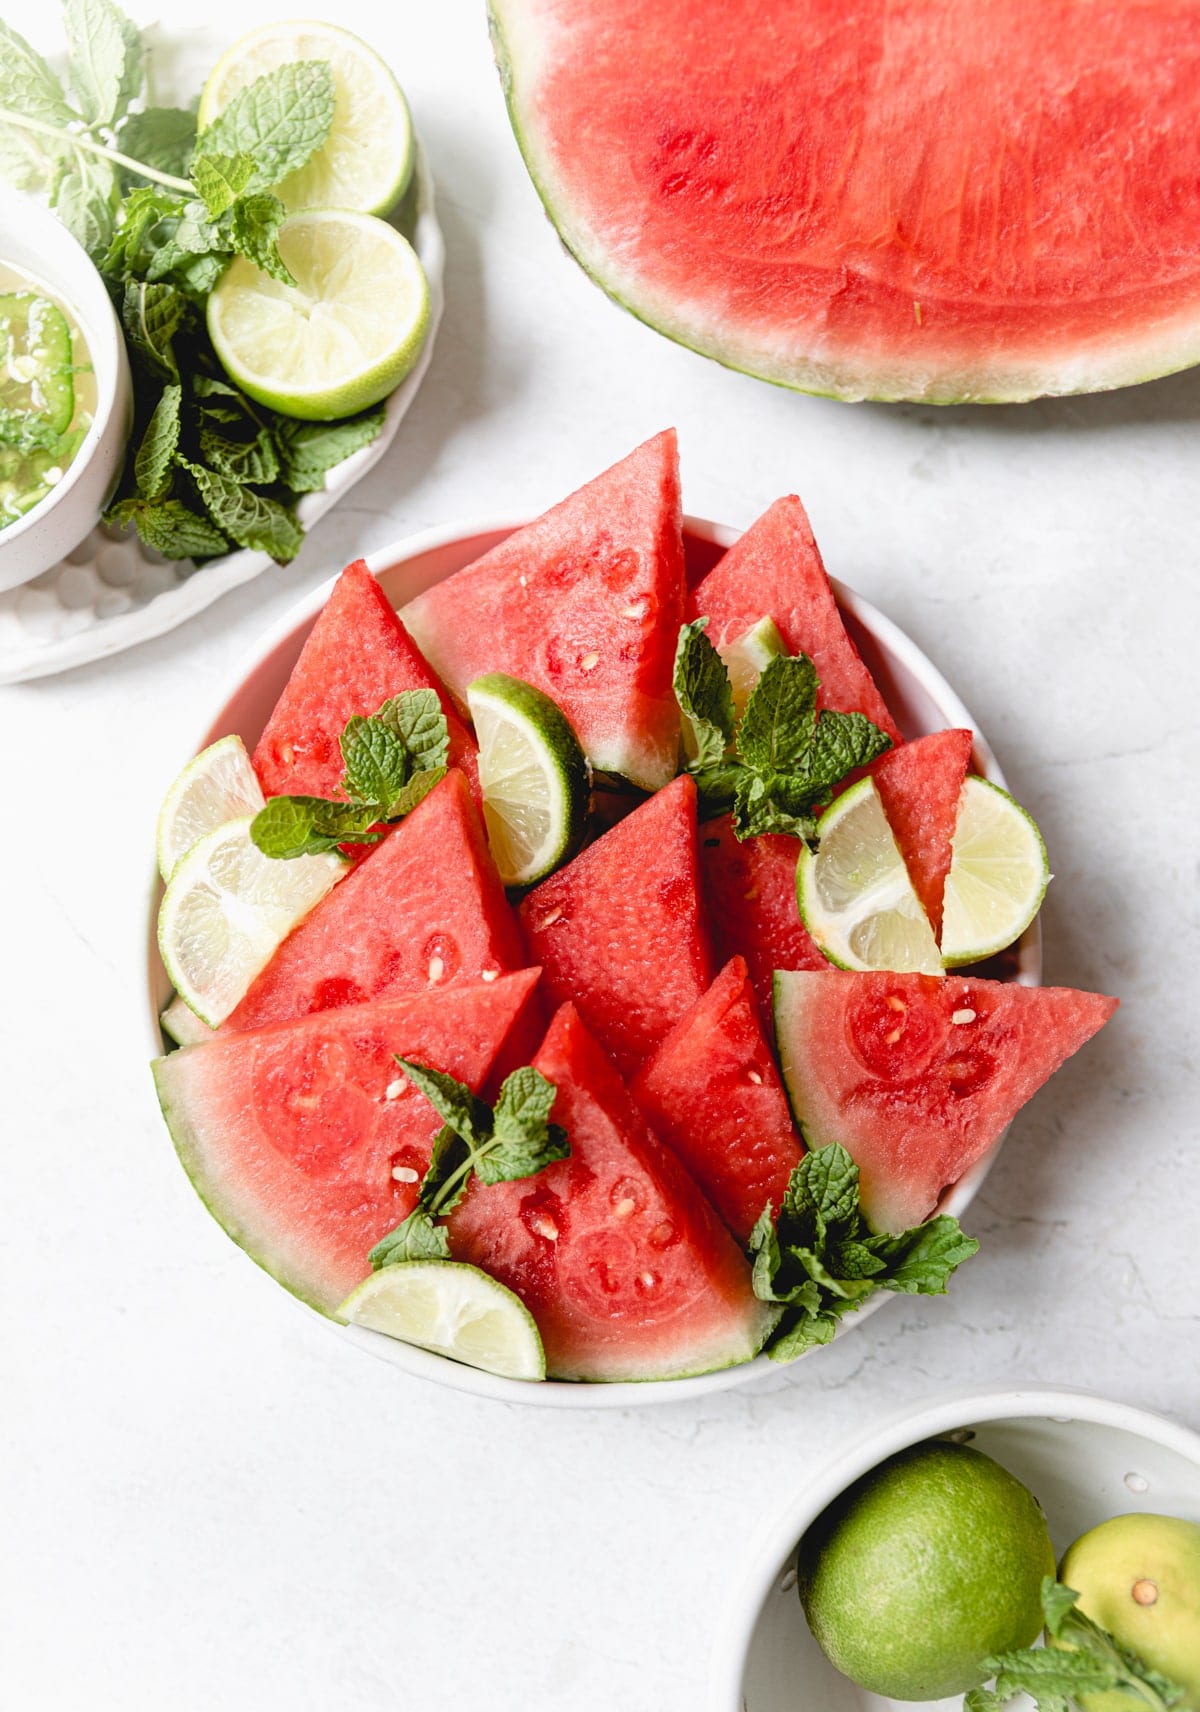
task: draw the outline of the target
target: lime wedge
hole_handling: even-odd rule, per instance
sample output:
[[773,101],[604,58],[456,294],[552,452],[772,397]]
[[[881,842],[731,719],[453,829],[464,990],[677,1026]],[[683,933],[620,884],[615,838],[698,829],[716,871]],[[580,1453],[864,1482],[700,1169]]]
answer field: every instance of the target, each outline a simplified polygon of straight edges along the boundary
[[786,646],[773,619],[768,615],[761,618],[746,632],[718,650],[728,672],[736,716],[740,718],[759,677],[772,658],[787,653]]
[[534,1319],[517,1295],[475,1266],[450,1261],[424,1260],[404,1262],[379,1269],[358,1286],[337,1309],[338,1317],[351,1324],[366,1327],[502,1377],[520,1380],[544,1380],[546,1371],[543,1345]]
[[947,966],[966,964],[989,957],[1017,940],[1037,914],[1050,879],[1046,848],[1034,820],[1004,790],[974,775],[966,779],[952,843],[952,861],[945,885],[941,957]]
[[799,911],[811,936],[830,962],[854,971],[877,969],[942,974],[942,962],[932,929],[913,888],[872,779],[866,778],[853,785],[826,810],[818,823],[818,847],[815,853],[801,841],[797,877]]
[[253,816],[246,815],[216,828],[196,842],[174,869],[163,896],[158,919],[158,943],[164,966],[180,997],[204,1023],[215,1028],[231,1013],[281,942],[349,868],[336,854],[277,860],[263,855],[251,841],[249,830]]
[[388,66],[358,37],[332,25],[312,21],[270,23],[237,40],[220,59],[203,87],[197,120],[202,133],[239,92],[259,77],[283,64],[301,60],[323,60],[331,66],[335,91],[334,120],[327,140],[302,168],[288,176],[275,189],[289,211],[331,207],[385,215],[403,195],[413,169],[414,145],[410,115],[403,93]]
[[190,1046],[212,1038],[214,1031],[205,1023],[177,995],[160,1015],[160,1025],[165,1033],[179,1046]]
[[255,813],[265,804],[263,795],[241,736],[224,737],[201,752],[183,769],[170,788],[159,812],[156,843],[159,869],[164,880],[168,880],[179,860],[204,834],[234,818]]
[[588,765],[573,728],[555,702],[533,686],[500,672],[477,678],[465,692],[479,746],[479,773],[489,845],[503,883],[510,887],[531,885],[561,864],[576,847],[583,835],[589,802]]
[[221,362],[233,380],[252,398],[286,415],[319,420],[342,418],[365,409],[390,393],[413,367],[426,337],[430,312],[429,289],[419,260],[407,240],[385,222],[365,214],[328,210],[294,214],[280,227],[278,248],[297,285],[275,280],[242,255],[232,261],[206,303],[208,329]]

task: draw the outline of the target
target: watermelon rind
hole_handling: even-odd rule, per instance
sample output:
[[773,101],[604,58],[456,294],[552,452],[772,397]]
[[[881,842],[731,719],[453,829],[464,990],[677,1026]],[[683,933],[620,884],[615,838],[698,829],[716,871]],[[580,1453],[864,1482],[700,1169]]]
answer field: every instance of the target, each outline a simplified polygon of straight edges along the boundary
[[622,310],[675,343],[726,368],[786,389],[845,402],[912,402],[936,406],[1005,404],[1119,389],[1166,377],[1200,364],[1200,303],[1167,323],[1139,327],[1119,338],[1114,331],[1048,359],[1029,357],[1006,364],[986,361],[922,365],[919,369],[887,361],[823,361],[815,355],[789,357],[722,330],[718,323],[707,329],[687,317],[686,308],[665,294],[656,297],[649,284],[621,271],[618,259],[574,218],[567,198],[555,195],[553,168],[523,107],[522,75],[535,76],[539,60],[552,48],[537,29],[524,24],[511,0],[488,0],[489,31],[511,125],[535,191],[566,250],[589,278]]

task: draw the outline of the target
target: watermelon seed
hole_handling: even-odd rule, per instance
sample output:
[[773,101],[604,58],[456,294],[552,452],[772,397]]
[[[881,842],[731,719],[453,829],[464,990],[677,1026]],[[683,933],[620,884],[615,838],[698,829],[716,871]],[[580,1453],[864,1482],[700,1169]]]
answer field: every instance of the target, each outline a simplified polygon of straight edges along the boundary
[[407,1085],[407,1078],[399,1077],[388,1084],[385,1093],[385,1099],[392,1100],[398,1098],[403,1092]]
[[626,1197],[617,1202],[614,1210],[617,1217],[624,1218],[630,1216],[635,1209],[636,1203],[632,1197]]
[[644,618],[647,610],[645,602],[639,601],[621,610],[620,616],[634,620],[640,620]]
[[527,577],[522,573],[518,578],[519,585],[523,588],[527,586]]
[[553,1219],[544,1214],[539,1214],[530,1221],[532,1229],[538,1234],[550,1241],[557,1241],[559,1234],[559,1230]]
[[486,983],[494,982],[499,977],[499,971],[494,969],[488,969],[481,972],[481,980]]
[[895,1044],[901,1039],[903,1031],[901,1027],[897,1026],[885,1035],[885,1041],[889,1044]]
[[962,1008],[954,1012],[951,1019],[952,1023],[958,1025],[968,1024],[976,1019],[977,1012],[971,1008]]
[[639,1276],[639,1280],[644,1287],[648,1290],[654,1288],[658,1281],[657,1275],[652,1272],[647,1270],[642,1272]]
[[550,911],[540,919],[538,926],[539,930],[543,929],[557,922],[561,917],[563,913],[562,909],[558,908]]
[[585,672],[590,672],[595,668],[599,661],[599,654],[596,652],[592,652],[583,657],[580,663],[581,670]]
[[391,1173],[394,1180],[408,1184],[419,1182],[419,1173],[410,1167],[400,1166],[394,1166]]
[[428,979],[431,984],[435,984],[441,980],[445,973],[445,962],[440,956],[435,956],[430,959],[428,967]]
[[757,1086],[762,1085],[763,1079],[761,1074],[754,1070],[749,1070],[747,1074],[750,1082]]
[[891,994],[886,997],[885,1003],[889,1008],[898,1012],[903,1013],[907,1008],[904,1000],[895,994]]

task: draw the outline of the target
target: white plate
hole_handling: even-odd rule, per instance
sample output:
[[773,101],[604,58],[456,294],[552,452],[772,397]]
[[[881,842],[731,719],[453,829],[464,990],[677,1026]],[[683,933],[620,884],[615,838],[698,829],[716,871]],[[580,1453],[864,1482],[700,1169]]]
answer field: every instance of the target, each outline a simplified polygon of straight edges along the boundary
[[[337,1334],[408,1373],[478,1395],[533,1405],[565,1407],[626,1407],[681,1400],[737,1386],[781,1370],[766,1357],[696,1378],[592,1385],[557,1381],[526,1383],[493,1376],[363,1328],[335,1327]],[[975,730],[973,761],[977,772],[1003,787],[1005,781],[997,762],[967,709],[929,660],[893,622],[836,579],[833,585],[846,625],[903,731],[910,738],[950,726]],[[193,752],[229,733],[239,733],[252,750],[333,586],[333,579],[306,595],[260,643],[235,680],[235,686]],[[509,518],[426,531],[371,554],[366,561],[396,608],[470,563],[529,520]],[[740,532],[699,518],[684,518],[684,534],[692,582],[737,539]],[[158,1018],[172,991],[158,955],[155,928],[161,886],[156,873],[151,888],[148,927],[150,1028],[156,1057],[164,1048]],[[1032,987],[1041,981],[1041,931],[1036,920],[1006,960],[1002,976]],[[959,1216],[970,1204],[998,1152],[999,1143],[944,1196],[942,1210]],[[857,1313],[840,1321],[837,1336],[847,1335],[889,1299],[881,1292]]]
[[[164,560],[134,537],[100,527],[55,567],[18,588],[0,595],[0,685],[42,677],[111,655],[176,627],[229,591],[256,577],[274,562],[264,553],[241,549],[197,568]],[[416,219],[411,238],[430,285],[430,321],[427,337],[413,370],[387,400],[384,424],[376,440],[329,471],[323,490],[303,496],[295,509],[307,531],[359,481],[387,450],[427,371],[444,302],[445,246],[434,208],[433,183],[425,157],[418,147]],[[161,102],[192,99],[226,42],[218,33],[204,29],[154,34],[151,47],[156,99]]]

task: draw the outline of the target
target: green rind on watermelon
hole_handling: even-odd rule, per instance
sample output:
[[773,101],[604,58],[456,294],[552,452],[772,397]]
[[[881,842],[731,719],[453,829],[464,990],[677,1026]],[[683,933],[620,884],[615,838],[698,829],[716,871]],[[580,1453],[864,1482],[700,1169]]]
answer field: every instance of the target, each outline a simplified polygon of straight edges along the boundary
[[1191,119],[1200,98],[1200,46],[1186,10],[1035,7],[999,0],[951,13],[929,0],[900,12],[877,0],[849,14],[820,0],[663,0],[656,6],[593,7],[582,0],[490,0],[492,36],[513,128],[533,182],[568,251],[612,299],[667,336],[728,366],[789,387],[841,398],[914,399],[930,403],[1005,402],[1127,385],[1200,362],[1200,282],[1186,199],[1175,187],[1196,182],[1200,159]]
[[455,575],[435,585],[402,609],[402,618],[430,663],[462,704],[468,684],[481,675],[501,670],[550,695],[567,717],[594,769],[623,776],[647,791],[665,786],[678,770],[679,712],[672,690],[674,651],[684,601],[684,569],[676,434],[670,430],[654,438]]
[[453,1257],[478,1265],[520,1296],[536,1320],[543,1340],[549,1376],[584,1381],[653,1380],[695,1375],[744,1362],[756,1355],[775,1320],[774,1310],[754,1297],[747,1262],[691,1177],[649,1129],[619,1074],[584,1026],[572,1005],[559,1010],[534,1063],[558,1089],[552,1116],[567,1129],[572,1155],[527,1179],[491,1185],[475,1181],[449,1222]]
[[777,973],[775,984],[775,1030],[781,1066],[793,1113],[810,1148],[840,1141],[860,1167],[863,1210],[874,1229],[899,1231],[920,1223],[932,1213],[941,1194],[995,1145],[1009,1122],[1058,1067],[1099,1030],[1118,1007],[1115,999],[1065,988],[1034,988],[968,977],[828,972]]
[[464,775],[453,768],[425,799],[395,827],[287,938],[223,1026],[225,1032],[241,1032],[317,1011],[487,978],[525,966],[527,961],[519,928],[495,869]]
[[887,820],[919,900],[928,917],[936,939],[940,940],[945,882],[952,860],[952,846],[962,792],[971,756],[974,732],[954,727],[919,738],[885,754],[870,769]]
[[475,746],[443,685],[439,683],[363,560],[355,561],[342,571],[315,624],[255,748],[252,761],[265,795],[294,794],[335,797],[343,772],[339,738],[351,716],[372,714],[390,697],[412,689],[436,690],[450,731],[449,764],[464,771],[476,801],[480,803]]
[[793,1125],[787,1098],[760,1021],[745,961],[735,957],[721,972],[707,992],[679,1022],[634,1079],[630,1089],[654,1131],[688,1169],[735,1237],[745,1243],[768,1200],[779,1209],[792,1170],[804,1152]]
[[543,968],[543,992],[554,1005],[572,1001],[602,1046],[625,1074],[635,1070],[709,986],[711,963],[698,884],[695,784],[684,774],[646,801],[525,897],[519,915],[531,958]]
[[328,1315],[367,1274],[369,1249],[411,1211],[440,1120],[396,1065],[394,1054],[410,1058],[481,1089],[530,1000],[539,972],[531,969],[496,980],[327,1012],[179,1050],[152,1064],[159,1100],[181,1162],[210,1213],[253,1260],[294,1294]]

